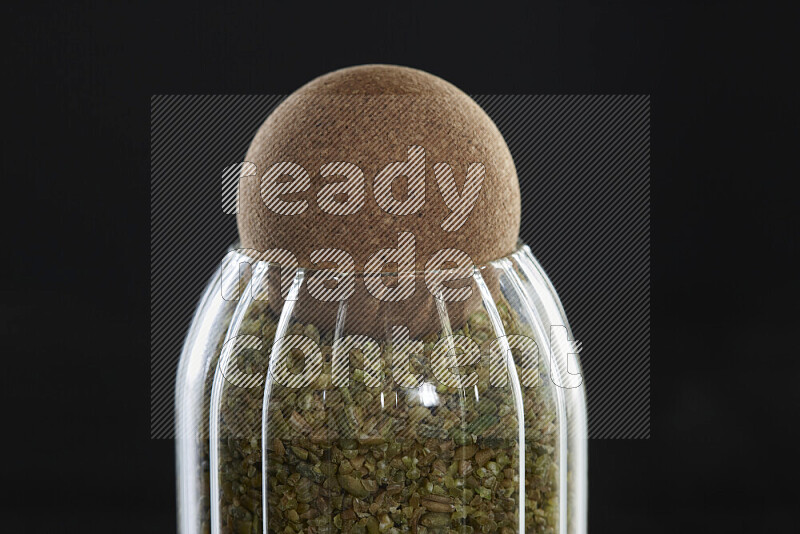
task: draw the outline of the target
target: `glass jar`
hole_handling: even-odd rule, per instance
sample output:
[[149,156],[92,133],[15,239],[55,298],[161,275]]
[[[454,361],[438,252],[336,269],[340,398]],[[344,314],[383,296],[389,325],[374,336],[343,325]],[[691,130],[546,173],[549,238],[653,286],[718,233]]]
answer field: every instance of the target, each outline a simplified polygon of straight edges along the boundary
[[[462,272],[455,283],[436,284],[438,273],[415,273],[404,280],[394,275],[342,275],[325,271],[291,270],[255,260],[247,251],[229,250],[201,300],[184,347],[177,378],[176,410],[179,531],[183,534],[387,532],[452,533],[503,532],[581,533],[586,531],[586,418],[584,394],[568,323],[554,288],[527,246],[521,244],[512,255]],[[366,288],[404,283],[415,289],[408,299],[390,302],[365,298]],[[354,288],[347,298],[325,299],[334,286]]]

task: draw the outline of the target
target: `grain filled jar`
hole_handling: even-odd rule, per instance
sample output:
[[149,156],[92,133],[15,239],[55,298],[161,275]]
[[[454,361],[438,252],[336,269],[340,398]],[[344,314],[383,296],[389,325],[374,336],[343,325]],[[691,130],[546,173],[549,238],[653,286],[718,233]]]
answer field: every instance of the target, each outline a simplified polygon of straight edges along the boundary
[[179,528],[181,533],[506,533],[578,533],[586,531],[586,477],[585,406],[581,379],[566,317],[554,289],[527,246],[518,241],[520,205],[518,179],[506,144],[490,119],[469,97],[439,78],[412,69],[379,65],[343,69],[312,81],[285,100],[259,129],[242,164],[237,207],[240,243],[227,252],[208,284],[187,337],[177,377],[176,409]]

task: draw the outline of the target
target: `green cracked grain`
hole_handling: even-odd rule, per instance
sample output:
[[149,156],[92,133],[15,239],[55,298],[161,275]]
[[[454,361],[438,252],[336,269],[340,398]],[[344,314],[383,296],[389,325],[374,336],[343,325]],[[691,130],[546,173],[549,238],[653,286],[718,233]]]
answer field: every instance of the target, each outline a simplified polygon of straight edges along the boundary
[[[266,486],[269,531],[276,534],[324,533],[491,533],[511,534],[517,532],[517,448],[512,405],[507,395],[496,394],[482,385],[480,401],[462,405],[447,387],[435,388],[444,402],[433,411],[409,396],[398,396],[399,402],[380,410],[379,388],[368,388],[358,379],[345,388],[329,388],[324,402],[320,389],[294,391],[275,386],[270,407]],[[221,417],[225,436],[218,442],[220,462],[220,525],[222,534],[262,534],[262,493],[261,406],[264,388],[226,392]],[[526,419],[525,466],[526,497],[523,506],[527,532],[556,534],[558,522],[558,493],[557,425],[554,404],[544,387],[523,390]],[[201,449],[204,500],[200,516],[200,532],[210,532],[208,476],[208,442]],[[242,331],[264,332],[274,336],[278,318],[263,312],[245,318]],[[476,338],[490,338],[491,326],[484,312],[478,312],[461,330]],[[312,325],[294,324],[290,330],[331,345],[332,333],[319,331]],[[525,333],[514,321],[513,312],[506,306],[502,311],[507,334]],[[330,350],[323,348],[325,359],[321,375],[331,376]],[[425,353],[411,364],[416,371],[425,370]],[[439,338],[436,333],[424,337],[428,352]],[[250,363],[250,369],[266,362],[268,353]],[[225,335],[222,329],[218,351]]]

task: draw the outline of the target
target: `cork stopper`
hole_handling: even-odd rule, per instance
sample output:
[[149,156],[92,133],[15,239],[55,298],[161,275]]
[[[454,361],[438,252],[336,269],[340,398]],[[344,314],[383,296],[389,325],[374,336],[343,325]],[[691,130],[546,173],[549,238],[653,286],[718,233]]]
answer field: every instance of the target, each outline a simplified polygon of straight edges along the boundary
[[253,174],[241,178],[237,221],[242,247],[258,250],[282,249],[292,253],[301,267],[316,268],[325,256],[311,253],[321,249],[345,250],[353,259],[355,272],[363,272],[371,258],[382,251],[413,243],[413,264],[418,271],[432,268],[428,262],[439,250],[452,249],[464,252],[476,265],[508,255],[515,249],[520,224],[520,195],[517,175],[508,147],[493,121],[470,97],[446,81],[419,70],[391,65],[365,65],[338,70],[313,80],[288,97],[264,122],[250,145],[245,160],[255,165]]

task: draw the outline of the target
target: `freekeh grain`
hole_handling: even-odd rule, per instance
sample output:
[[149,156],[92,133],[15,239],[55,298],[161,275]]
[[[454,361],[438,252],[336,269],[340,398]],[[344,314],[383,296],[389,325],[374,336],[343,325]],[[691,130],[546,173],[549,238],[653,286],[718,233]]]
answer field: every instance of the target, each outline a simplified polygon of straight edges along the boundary
[[[372,532],[460,533],[517,532],[519,489],[517,424],[510,390],[488,385],[488,370],[479,368],[478,401],[455,388],[436,387],[439,405],[424,407],[417,392],[384,384],[377,388],[367,388],[357,372],[348,387],[332,388],[330,381],[333,332],[319,333],[314,326],[294,322],[288,331],[318,336],[325,359],[321,374],[312,387],[293,390],[274,383],[268,411],[268,448],[262,449],[261,430],[263,388],[225,387],[220,414],[223,435],[219,441],[220,517],[221,533],[261,533],[263,528],[262,489],[262,462],[266,453],[268,529],[274,533],[327,532],[367,533]],[[527,532],[556,533],[558,516],[558,463],[556,441],[558,430],[551,390],[544,387],[523,389],[526,427],[524,512]],[[252,372],[266,369],[277,321],[265,303],[252,307],[242,323],[241,332],[265,333],[264,350],[245,354],[238,364]],[[484,344],[491,336],[484,312],[477,312],[457,333],[486,334]],[[508,334],[526,332],[504,302],[497,303]],[[429,353],[440,332],[425,335],[428,350],[414,360],[419,369],[430,371]],[[201,531],[210,532],[210,497],[206,478]],[[204,447],[203,466],[209,464],[208,449]],[[382,405],[379,396],[398,400]],[[352,364],[360,365],[356,352]]]

